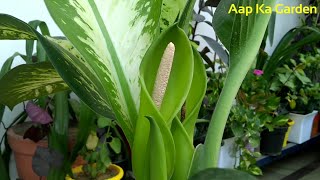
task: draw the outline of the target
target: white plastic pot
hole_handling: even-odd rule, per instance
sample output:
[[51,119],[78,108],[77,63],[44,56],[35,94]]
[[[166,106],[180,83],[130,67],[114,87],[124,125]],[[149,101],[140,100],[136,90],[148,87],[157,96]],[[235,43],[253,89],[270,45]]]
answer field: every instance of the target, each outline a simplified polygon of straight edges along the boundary
[[289,116],[290,119],[294,120],[295,123],[292,127],[291,131],[289,135],[288,141],[291,142],[299,144],[301,144],[305,142],[311,138],[311,134],[313,121],[314,118],[317,113],[317,111],[312,111],[314,112],[305,115],[290,113]]
[[231,138],[230,138],[223,140],[224,142],[223,146],[221,146],[220,151],[218,166],[220,168],[233,168],[238,166],[239,164],[239,159],[240,153],[237,151],[235,151],[235,137]]

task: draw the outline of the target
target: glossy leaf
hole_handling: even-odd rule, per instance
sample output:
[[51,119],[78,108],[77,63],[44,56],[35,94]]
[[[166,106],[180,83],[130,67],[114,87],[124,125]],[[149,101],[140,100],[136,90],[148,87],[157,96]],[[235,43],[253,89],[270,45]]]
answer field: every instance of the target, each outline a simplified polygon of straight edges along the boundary
[[60,76],[53,67],[50,62],[43,62],[45,63],[31,64],[27,64],[21,65],[13,69],[0,79],[0,103],[6,105],[11,109],[17,104],[24,101],[29,100],[43,96],[70,89],[61,78]]
[[174,141],[175,147],[176,153],[175,151],[176,156],[175,163],[175,170],[172,176],[171,180],[177,180],[186,179],[188,178],[192,160],[194,152],[193,142],[193,138],[190,138],[179,119],[175,118],[172,123],[171,131]]
[[[140,94],[139,77],[139,66],[143,56],[158,32],[158,25],[160,14],[160,9],[158,8],[161,4],[160,0],[153,1],[141,0],[121,1],[95,1],[77,0],[73,1],[55,0],[46,0],[45,2],[51,15],[63,32],[83,57],[87,67],[91,70],[88,75],[96,77],[99,82],[93,84],[101,84],[103,88],[98,88],[105,91],[108,100],[118,120],[120,125],[124,130],[131,145],[132,137],[133,130],[138,114]],[[66,81],[70,83],[74,81],[75,75],[61,70],[61,63],[57,60],[53,60],[55,65]],[[72,67],[79,72],[83,71],[83,67],[77,66]],[[91,84],[81,83],[81,85],[90,88]],[[90,96],[90,93],[86,92],[86,96]],[[80,87],[72,87],[73,90]],[[119,21],[119,17],[124,17]],[[63,69],[68,64],[65,63]]]
[[150,157],[148,160],[150,161],[150,168],[149,166],[150,175],[149,179],[158,180],[163,180],[170,179],[171,175],[167,176],[168,172],[166,172],[171,170],[170,168],[166,168],[166,153],[164,140],[160,128],[152,117],[145,117],[149,120],[150,124],[150,132],[149,143],[148,141]]
[[175,45],[175,51],[173,63],[168,84],[164,98],[162,104],[160,108],[160,112],[166,122],[169,124],[177,114],[182,106],[188,94],[191,85],[193,73],[194,66],[192,49],[188,39],[183,30],[178,27],[174,25],[167,30],[150,48],[146,54],[143,62],[141,65],[141,71],[143,78],[145,84],[149,94],[152,94],[157,73],[160,62],[164,51],[168,44],[171,42]]
[[189,177],[191,177],[198,173],[202,170],[203,170],[201,166],[199,166],[199,164],[204,157],[203,157],[205,153],[204,151],[205,149],[204,150],[204,145],[202,144],[198,144],[195,149],[194,152],[192,159],[192,162],[189,173]]
[[[160,16],[159,7],[160,1],[131,0],[130,2],[114,1],[92,1],[78,0],[71,2],[60,0],[50,1],[45,1],[49,11],[53,18],[64,33],[88,63],[89,67],[93,68],[95,71],[90,73],[97,76],[101,82],[101,84],[105,84],[105,90],[114,92],[112,97],[109,93],[109,98],[112,103],[117,105],[116,111],[124,110],[129,112],[117,112],[123,116],[128,116],[137,117],[136,113],[139,103],[139,85],[138,70],[142,57],[152,41],[156,32],[157,20]],[[124,17],[121,22],[117,21],[119,16]],[[68,11],[67,17],[63,12]],[[130,117],[121,117],[127,119]]]
[[198,117],[198,115],[206,90],[207,83],[207,78],[205,69],[202,58],[195,48],[193,48],[194,65],[194,69],[191,87],[186,100],[185,105],[185,118],[183,121],[183,126],[185,130],[188,135],[191,142],[193,141],[195,124]]
[[[170,130],[170,126],[173,119],[178,113],[186,99],[191,86],[193,71],[193,56],[191,46],[188,39],[183,30],[177,27],[177,25],[174,25],[169,28],[155,41],[146,54],[140,68],[142,89],[141,94],[139,118],[136,126],[135,139],[133,149],[133,165],[135,176],[139,179],[143,179],[148,180],[151,172],[148,168],[152,165],[149,163],[160,163],[155,161],[150,162],[149,159],[153,157],[145,156],[141,156],[141,154],[148,154],[149,149],[148,148],[148,135],[150,132],[150,126],[145,119],[145,116],[149,116],[153,118],[157,124],[159,126],[165,147],[167,178],[170,179],[174,170],[175,152],[173,139]],[[175,53],[169,79],[168,84],[165,90],[165,94],[160,108],[158,109],[151,98],[160,62],[165,49],[171,41],[175,46]]]

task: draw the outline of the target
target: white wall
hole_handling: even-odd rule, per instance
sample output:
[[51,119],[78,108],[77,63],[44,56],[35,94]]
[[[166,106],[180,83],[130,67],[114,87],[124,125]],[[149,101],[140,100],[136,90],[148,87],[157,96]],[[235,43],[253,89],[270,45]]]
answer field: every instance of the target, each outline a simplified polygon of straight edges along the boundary
[[[277,14],[276,18],[275,29],[273,44],[272,47],[269,42],[268,40],[267,43],[266,49],[267,53],[271,54],[281,39],[287,32],[293,28],[301,25],[304,18],[304,15],[302,14]],[[290,6],[296,6],[302,3],[303,4],[308,4],[308,0],[277,0],[277,3],[279,3]]]
[[[52,35],[61,36],[62,34],[58,27],[56,26],[54,22],[51,18],[46,8],[43,0],[0,0],[1,5],[0,8],[0,13],[9,14],[18,18],[26,22],[34,20],[41,20],[46,22]],[[25,55],[25,41],[20,40],[18,41],[12,41],[2,40],[0,43],[0,67],[3,65],[4,61],[14,53],[19,52]],[[22,59],[21,61],[14,62],[14,65],[17,65],[23,63]]]

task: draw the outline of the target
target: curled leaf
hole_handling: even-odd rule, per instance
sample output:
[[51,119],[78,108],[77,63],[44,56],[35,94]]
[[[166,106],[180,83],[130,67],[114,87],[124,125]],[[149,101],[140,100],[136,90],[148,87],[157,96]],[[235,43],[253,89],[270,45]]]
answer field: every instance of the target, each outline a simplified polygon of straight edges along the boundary
[[27,102],[26,111],[31,120],[34,122],[42,124],[47,124],[53,121],[51,117],[47,111],[41,108],[35,104],[31,101]]

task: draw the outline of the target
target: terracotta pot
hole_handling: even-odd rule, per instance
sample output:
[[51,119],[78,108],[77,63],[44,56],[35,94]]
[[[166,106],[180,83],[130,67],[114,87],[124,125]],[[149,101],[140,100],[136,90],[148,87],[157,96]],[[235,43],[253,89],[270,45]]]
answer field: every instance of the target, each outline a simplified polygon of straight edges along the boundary
[[[40,179],[40,177],[36,174],[34,172],[32,168],[32,159],[38,145],[39,146],[44,147],[48,147],[48,141],[46,140],[41,140],[37,143],[36,143],[29,139],[23,139],[23,135],[26,130],[27,129],[33,124],[31,123],[23,123],[18,125],[17,125],[9,129],[7,133],[8,138],[8,142],[10,146],[13,151],[16,163],[16,167],[18,172],[18,175],[21,179],[26,180],[33,180]],[[47,179],[44,177],[42,177],[42,180]]]
[[[8,130],[7,133],[8,138],[8,142],[10,146],[13,151],[16,163],[16,166],[19,178],[23,179],[24,180],[37,180],[41,178],[35,173],[34,172],[32,168],[32,159],[36,150],[37,146],[46,147],[48,147],[48,142],[47,137],[40,141],[36,143],[29,139],[23,139],[23,136],[27,129],[28,129],[34,124],[31,122],[24,122],[24,123],[16,125]],[[71,150],[75,144],[76,139],[77,129],[75,128],[69,128],[68,139],[68,149]],[[46,180],[46,178],[42,176],[41,180]]]

